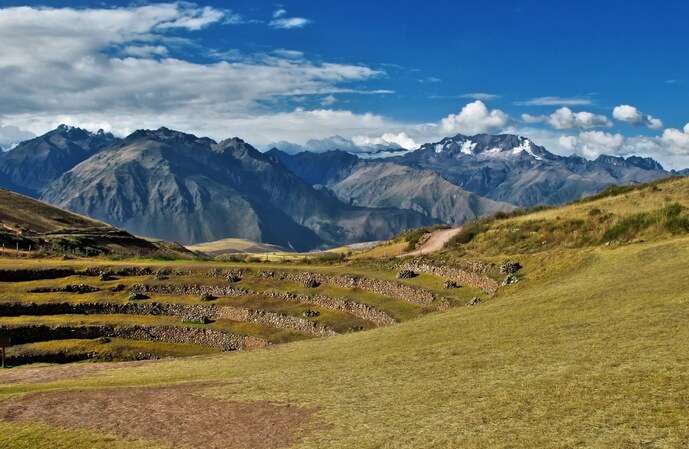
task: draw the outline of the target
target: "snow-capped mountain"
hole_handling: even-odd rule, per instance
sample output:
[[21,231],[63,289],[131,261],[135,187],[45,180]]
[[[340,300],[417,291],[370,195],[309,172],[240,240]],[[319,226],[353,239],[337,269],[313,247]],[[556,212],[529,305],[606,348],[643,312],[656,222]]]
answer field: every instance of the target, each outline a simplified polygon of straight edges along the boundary
[[650,158],[602,156],[592,161],[576,156],[557,156],[525,137],[507,134],[501,135],[480,134],[473,136],[458,135],[423,145],[417,150],[398,158],[393,158],[394,161],[435,171],[449,181],[469,191],[495,200],[507,202],[520,206],[530,206],[538,204],[557,204],[577,199],[583,195],[595,193],[611,184],[624,184],[645,182],[671,175],[659,163]]

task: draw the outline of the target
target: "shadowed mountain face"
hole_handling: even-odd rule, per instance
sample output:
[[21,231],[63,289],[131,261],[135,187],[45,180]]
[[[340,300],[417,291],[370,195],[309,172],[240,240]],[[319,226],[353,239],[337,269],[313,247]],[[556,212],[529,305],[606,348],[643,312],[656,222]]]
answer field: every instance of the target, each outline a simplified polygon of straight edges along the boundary
[[230,236],[261,242],[268,242],[301,250],[314,248],[324,244],[337,244],[386,238],[405,229],[435,222],[419,213],[396,209],[368,209],[345,205],[327,192],[314,189],[280,164],[239,139],[230,139],[220,143],[162,128],[156,131],[137,131],[116,146],[99,152],[70,170],[48,187],[42,196],[46,201],[115,224],[135,233],[188,243],[218,240]]
[[21,143],[11,151],[0,153],[0,186],[9,189],[33,196],[39,196],[41,191],[51,182],[76,165],[104,148],[115,144],[118,140],[112,134],[103,132],[91,133],[85,130],[61,125],[57,128],[41,136]]
[[49,254],[60,255],[76,253],[84,255],[114,254],[125,255],[164,255],[178,257],[190,257],[191,253],[183,247],[163,242],[151,241],[136,237],[126,232],[99,221],[48,205],[35,199],[2,189],[0,189],[0,244],[5,248],[45,251]]
[[278,160],[300,177],[311,184],[325,186],[343,201],[355,205],[369,207],[390,207],[415,211],[442,222],[455,225],[480,216],[491,215],[499,211],[512,211],[515,206],[494,201],[468,192],[446,180],[433,171],[381,160],[362,160],[355,156],[341,151],[318,153],[303,152],[295,155],[290,155],[274,149],[266,154]]
[[521,206],[530,206],[540,204],[556,204],[574,200],[588,194],[595,193],[612,184],[625,184],[646,182],[671,175],[659,164],[651,158],[602,156],[592,162],[577,156],[562,157],[551,153],[526,138],[513,135],[478,135],[471,137],[459,135],[438,142],[423,145],[420,149],[395,159],[398,163],[432,170],[454,184],[479,195]]

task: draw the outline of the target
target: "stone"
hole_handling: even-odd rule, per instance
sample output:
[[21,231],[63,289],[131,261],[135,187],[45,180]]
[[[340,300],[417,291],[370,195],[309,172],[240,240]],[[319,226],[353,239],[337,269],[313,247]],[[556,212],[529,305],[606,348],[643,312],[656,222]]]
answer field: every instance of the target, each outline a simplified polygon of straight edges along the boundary
[[99,275],[99,280],[104,282],[114,280],[113,276],[106,272],[101,272]]
[[189,324],[207,324],[211,322],[211,320],[208,316],[196,313],[190,312],[182,317],[182,322]]
[[478,297],[473,297],[467,304],[467,306],[473,306],[478,305],[482,303],[481,299]]
[[95,292],[100,290],[99,288],[86,285],[87,284],[77,284],[73,285],[68,285],[59,290],[66,292],[71,293],[83,294]]
[[149,296],[146,295],[141,293],[135,292],[131,292],[128,297],[128,300],[131,301],[140,300],[144,300],[149,299]]
[[102,344],[106,344],[111,342],[111,339],[108,337],[99,337],[97,340],[98,343]]
[[311,318],[319,316],[320,314],[319,312],[314,310],[308,309],[309,310],[305,310],[302,315],[306,318]]
[[515,284],[519,282],[519,277],[515,274],[508,274],[502,283],[502,286],[506,286]]
[[119,292],[125,290],[126,286],[123,284],[118,284],[114,286],[109,289],[113,292]]
[[513,274],[519,271],[522,267],[520,263],[519,262],[511,261],[505,261],[500,267],[500,273],[510,275],[508,274]]
[[320,282],[314,278],[313,277],[309,277],[305,279],[304,278],[303,285],[307,288],[316,288],[320,286]]
[[216,298],[212,294],[204,292],[200,296],[200,300],[204,302],[211,301],[215,300]]
[[241,275],[239,273],[235,272],[231,272],[227,274],[226,279],[228,282],[233,283],[240,282],[242,279]]
[[409,279],[413,278],[417,276],[417,273],[411,270],[407,269],[401,269],[397,274],[397,278],[400,279]]
[[443,288],[446,289],[452,289],[459,288],[459,286],[455,281],[449,280],[445,280],[443,283]]

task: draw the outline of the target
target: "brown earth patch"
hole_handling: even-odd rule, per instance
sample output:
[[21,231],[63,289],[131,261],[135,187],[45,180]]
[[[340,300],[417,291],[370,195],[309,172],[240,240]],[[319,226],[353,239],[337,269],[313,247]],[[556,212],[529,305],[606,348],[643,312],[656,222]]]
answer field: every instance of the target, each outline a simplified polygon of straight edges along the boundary
[[86,376],[110,369],[121,368],[135,366],[145,363],[156,363],[154,362],[137,361],[135,362],[124,362],[105,364],[85,363],[56,366],[24,367],[10,369],[0,370],[0,385],[5,384],[23,384],[46,383],[64,380],[69,380]]
[[266,401],[240,402],[204,397],[198,394],[199,389],[208,385],[195,384],[178,386],[42,392],[0,402],[0,420],[11,422],[40,422],[63,428],[84,429],[129,440],[142,440],[155,441],[176,448],[224,448],[271,449],[291,446],[303,436],[305,424],[311,419],[317,409],[291,405],[278,404]]

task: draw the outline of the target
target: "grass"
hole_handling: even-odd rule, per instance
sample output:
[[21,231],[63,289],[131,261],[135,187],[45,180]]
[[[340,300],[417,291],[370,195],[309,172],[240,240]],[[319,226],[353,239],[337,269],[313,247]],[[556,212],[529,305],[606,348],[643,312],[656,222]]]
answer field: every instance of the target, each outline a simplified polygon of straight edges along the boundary
[[95,340],[74,339],[39,342],[15,346],[8,349],[8,356],[64,354],[91,354],[90,358],[101,360],[117,361],[136,360],[139,353],[152,353],[162,357],[185,357],[202,354],[209,354],[219,352],[217,349],[201,345],[142,341],[113,338],[106,342]]
[[496,218],[479,220],[468,224],[446,247],[459,255],[495,256],[502,254],[516,254],[531,253],[559,248],[580,248],[606,244],[618,245],[641,240],[658,240],[689,232],[689,180],[685,178],[673,178],[642,186],[612,188],[603,194],[577,202],[561,208],[547,208],[527,214],[514,214]]
[[[222,381],[228,383],[206,390],[209,395],[246,401],[273,400],[321,406],[319,418],[328,425],[305,440],[298,447],[348,447],[481,448],[546,447],[629,448],[634,447],[681,448],[689,437],[687,407],[689,348],[677,343],[688,339],[689,300],[678,294],[689,281],[689,275],[684,268],[689,258],[689,238],[606,249],[568,250],[524,256],[524,280],[483,305],[434,314],[396,326],[337,337],[289,344],[266,351],[157,363],[155,371],[142,367],[115,369],[83,379],[61,381],[43,385],[7,385],[0,388],[0,394],[8,395],[45,389],[96,388],[194,381]],[[57,446],[62,436],[56,434],[37,447]]]
[[[329,338],[294,342],[262,351],[216,355],[137,366],[109,366],[106,370],[78,378],[64,377],[32,383],[0,383],[0,402],[34,392],[150,386],[191,382],[206,385],[202,395],[245,402],[270,401],[317,407],[319,411],[297,448],[437,448],[502,449],[515,448],[680,449],[689,447],[689,345],[689,296],[685,293],[689,280],[689,237],[684,234],[685,207],[689,206],[689,181],[676,180],[649,186],[560,208],[494,220],[468,242],[441,257],[483,254],[486,261],[514,258],[522,264],[521,281],[475,307],[462,307],[426,315],[394,326]],[[125,436],[99,435],[72,428],[51,432],[39,423],[1,423],[0,447],[85,448],[122,444]],[[353,273],[391,279],[395,274],[366,263],[310,269]],[[438,278],[422,275],[407,282],[437,290]],[[617,226],[614,244],[606,245],[605,233]],[[553,237],[553,242],[542,246],[542,236]]]

